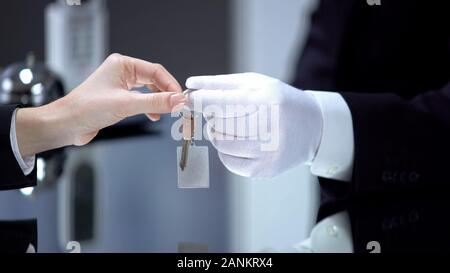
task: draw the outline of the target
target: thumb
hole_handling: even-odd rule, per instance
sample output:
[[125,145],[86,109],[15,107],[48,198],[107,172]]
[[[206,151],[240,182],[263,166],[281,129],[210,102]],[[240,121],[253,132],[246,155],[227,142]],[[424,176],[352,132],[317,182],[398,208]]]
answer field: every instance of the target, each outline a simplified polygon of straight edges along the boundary
[[161,92],[159,93],[130,93],[131,97],[132,96],[129,114],[130,116],[139,114],[154,113],[169,113],[176,110],[181,108],[184,104],[186,100],[185,96],[178,92]]
[[242,85],[243,83],[248,82],[249,75],[253,74],[255,73],[240,73],[236,74],[230,74],[207,76],[194,76],[187,79],[185,84],[187,88],[194,89],[203,89],[218,90],[222,90],[235,89]]

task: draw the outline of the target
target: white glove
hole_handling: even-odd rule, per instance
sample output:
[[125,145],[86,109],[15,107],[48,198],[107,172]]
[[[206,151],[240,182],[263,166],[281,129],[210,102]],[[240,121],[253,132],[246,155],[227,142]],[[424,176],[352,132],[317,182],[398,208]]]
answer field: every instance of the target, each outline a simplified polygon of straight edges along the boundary
[[239,175],[249,177],[273,177],[299,164],[312,161],[318,148],[321,137],[322,125],[322,114],[320,108],[312,94],[307,93],[286,84],[276,79],[256,73],[244,73],[225,75],[189,77],[186,82],[186,86],[191,89],[200,89],[188,94],[188,104],[195,111],[202,111],[207,121],[207,136],[217,150],[220,160],[230,171]]

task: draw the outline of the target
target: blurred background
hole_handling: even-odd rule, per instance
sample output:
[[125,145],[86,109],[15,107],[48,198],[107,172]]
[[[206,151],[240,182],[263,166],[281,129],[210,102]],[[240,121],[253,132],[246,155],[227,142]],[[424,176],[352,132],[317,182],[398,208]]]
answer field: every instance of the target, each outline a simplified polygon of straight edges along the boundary
[[[81,243],[82,252],[186,252],[207,251],[212,252],[289,251],[293,245],[307,237],[315,221],[318,204],[318,183],[305,167],[294,169],[274,179],[252,181],[233,175],[222,166],[214,149],[210,146],[210,189],[177,189],[176,163],[176,146],[181,145],[170,137],[170,127],[176,119],[166,116],[160,122],[153,124],[144,117],[135,117],[101,133],[95,142],[83,147],[74,147],[39,157],[37,166],[39,183],[35,189],[30,189],[0,192],[0,220],[38,218],[38,252],[65,251],[67,243],[74,240]],[[14,63],[28,61],[41,62],[61,81],[65,93],[69,92],[97,67],[108,54],[115,52],[163,64],[183,85],[188,76],[205,74],[219,74],[252,71],[266,74],[289,82],[308,30],[309,17],[316,4],[316,0],[216,0],[212,1],[192,0],[98,0],[84,1],[16,0],[3,2],[0,12],[0,72]],[[204,141],[197,145],[209,145]]]

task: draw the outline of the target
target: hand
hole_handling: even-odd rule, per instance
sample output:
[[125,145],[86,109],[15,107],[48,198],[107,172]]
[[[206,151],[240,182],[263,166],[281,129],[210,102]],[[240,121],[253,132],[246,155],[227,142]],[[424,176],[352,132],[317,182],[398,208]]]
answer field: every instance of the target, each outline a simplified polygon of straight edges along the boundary
[[201,103],[200,109],[207,120],[207,132],[209,140],[218,151],[219,158],[230,171],[239,175],[249,177],[272,177],[299,164],[313,160],[321,138],[322,124],[322,114],[320,108],[313,95],[299,90],[280,81],[258,73],[243,73],[226,75],[190,77],[186,82],[187,88],[200,89],[190,93],[188,97],[188,104],[196,110]]
[[[19,149],[22,156],[28,156],[44,151],[68,145],[84,145],[91,141],[102,128],[112,125],[127,117],[143,113],[147,114],[151,120],[158,121],[160,113],[166,113],[182,108],[186,99],[181,93],[181,87],[171,74],[160,65],[129,57],[118,54],[112,54],[105,61],[89,78],[63,98],[41,107],[19,109],[16,118],[16,131]],[[146,85],[158,93],[142,93],[130,91],[130,89]]]

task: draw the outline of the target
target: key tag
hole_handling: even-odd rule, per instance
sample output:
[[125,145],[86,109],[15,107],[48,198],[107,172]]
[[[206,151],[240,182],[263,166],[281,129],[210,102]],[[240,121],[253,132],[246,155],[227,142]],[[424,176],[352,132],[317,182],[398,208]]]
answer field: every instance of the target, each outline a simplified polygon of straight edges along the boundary
[[[188,111],[182,112],[183,124],[183,139],[184,145],[188,145],[185,148],[186,157],[184,166],[182,163],[183,157],[183,146],[177,147],[177,166],[178,184],[178,188],[209,188],[209,161],[208,146],[196,146],[194,139],[194,116],[193,112]],[[186,136],[186,130],[189,129],[190,137]],[[186,117],[187,113],[192,116],[192,120],[188,117]]]

